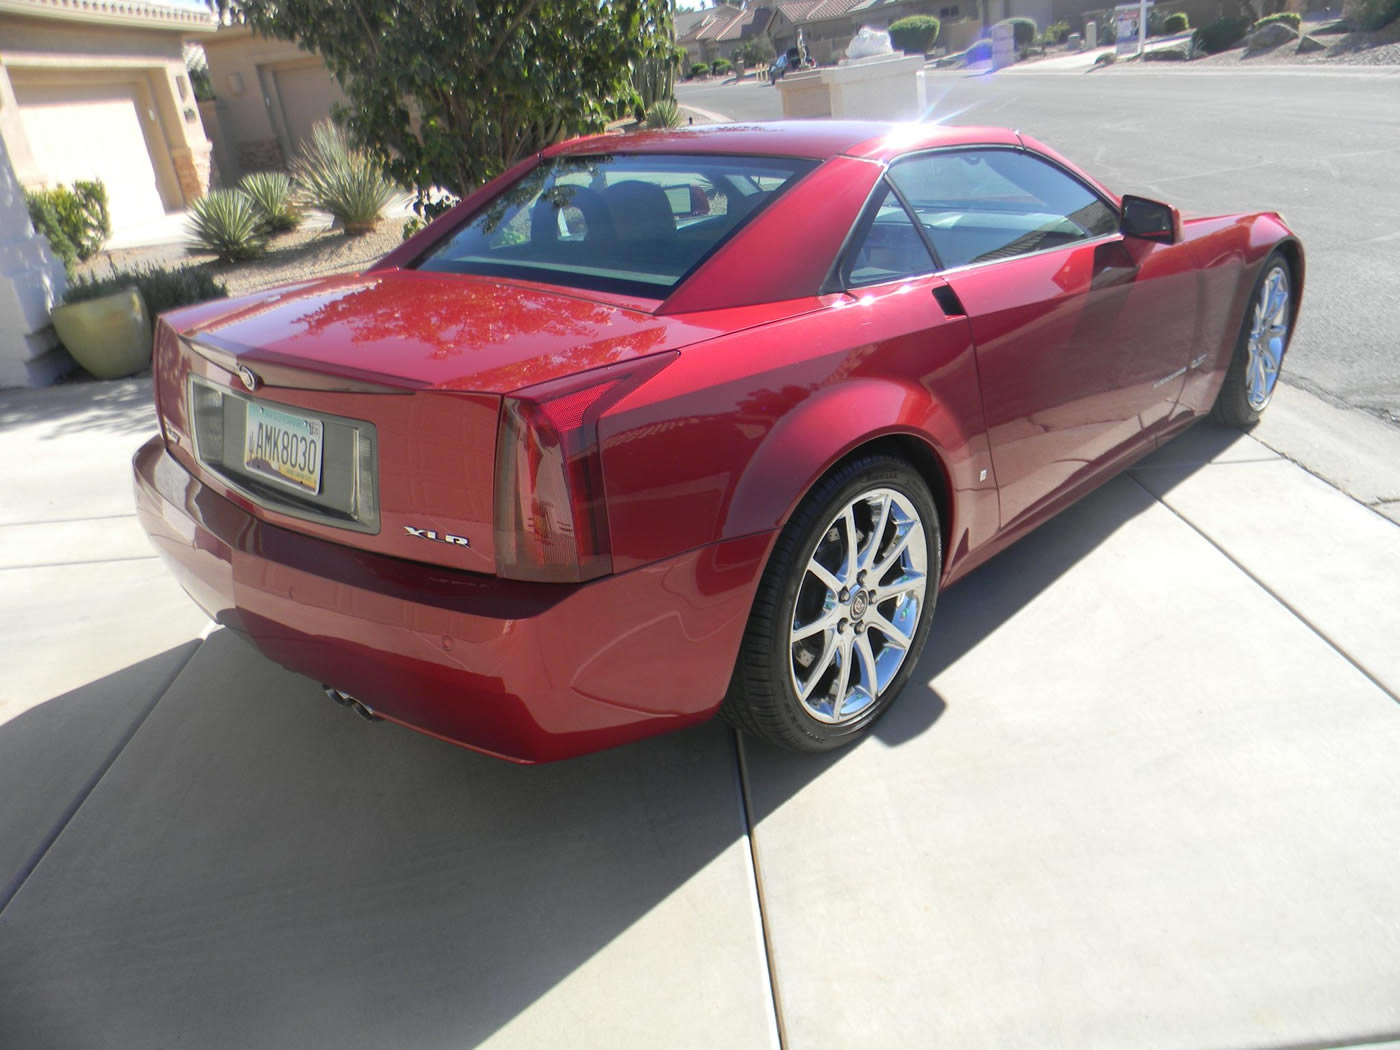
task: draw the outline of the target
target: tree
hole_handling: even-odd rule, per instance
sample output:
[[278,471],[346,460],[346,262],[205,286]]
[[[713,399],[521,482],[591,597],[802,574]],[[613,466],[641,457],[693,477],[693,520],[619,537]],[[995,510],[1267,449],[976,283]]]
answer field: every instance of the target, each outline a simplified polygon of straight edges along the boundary
[[384,0],[240,0],[232,15],[265,35],[286,39],[321,55],[344,89],[349,103],[334,113],[356,140],[377,157],[390,176],[418,191],[420,213],[441,210],[426,203],[432,186],[463,195],[519,160],[567,136],[602,130],[608,121],[632,113],[640,103],[632,78],[633,67],[674,54],[670,0]]

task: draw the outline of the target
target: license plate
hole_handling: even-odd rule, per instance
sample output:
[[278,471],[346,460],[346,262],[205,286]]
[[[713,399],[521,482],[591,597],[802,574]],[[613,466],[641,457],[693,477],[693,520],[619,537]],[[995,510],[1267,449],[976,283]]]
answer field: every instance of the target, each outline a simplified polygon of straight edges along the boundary
[[319,420],[309,419],[257,403],[249,403],[247,407],[243,463],[246,470],[303,492],[318,493],[320,488],[323,442],[323,423]]

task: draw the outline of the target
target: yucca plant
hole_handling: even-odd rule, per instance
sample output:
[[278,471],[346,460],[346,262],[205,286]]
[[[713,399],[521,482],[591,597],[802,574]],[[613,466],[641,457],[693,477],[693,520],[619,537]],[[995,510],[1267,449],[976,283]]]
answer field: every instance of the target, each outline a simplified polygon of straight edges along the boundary
[[644,123],[647,128],[658,129],[674,128],[679,126],[685,121],[678,105],[673,99],[663,99],[652,104],[645,112]]
[[195,200],[191,206],[188,229],[193,249],[217,253],[220,262],[237,262],[259,257],[266,252],[266,236],[262,229],[262,216],[250,196],[238,190],[214,190],[206,196]]
[[295,202],[292,181],[285,173],[266,171],[247,174],[240,180],[238,188],[252,200],[261,214],[263,232],[270,234],[288,232],[296,229],[302,219]]
[[386,208],[402,195],[402,190],[384,175],[377,162],[368,153],[351,147],[341,131],[328,121],[314,124],[311,140],[304,142],[292,164],[292,173],[303,197],[309,205],[329,213],[341,223],[347,235],[368,234],[378,225]]

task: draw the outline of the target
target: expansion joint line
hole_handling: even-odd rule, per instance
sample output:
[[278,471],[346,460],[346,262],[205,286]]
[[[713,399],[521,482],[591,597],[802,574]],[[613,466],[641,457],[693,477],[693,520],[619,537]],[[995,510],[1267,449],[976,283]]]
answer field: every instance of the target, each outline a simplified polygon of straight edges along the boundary
[[776,1030],[779,1050],[787,1050],[787,1040],[774,956],[773,940],[769,923],[762,871],[754,834],[754,808],[751,797],[749,772],[738,729],[731,729],[730,733],[736,760],[740,790],[740,801],[752,872],[765,958],[773,1018]]

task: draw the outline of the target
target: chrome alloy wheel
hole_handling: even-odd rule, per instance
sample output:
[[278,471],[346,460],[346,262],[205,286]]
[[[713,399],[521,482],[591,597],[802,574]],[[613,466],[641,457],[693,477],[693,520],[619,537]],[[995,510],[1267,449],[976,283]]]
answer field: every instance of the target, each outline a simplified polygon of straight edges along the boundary
[[1262,283],[1253,311],[1247,345],[1246,382],[1246,395],[1249,408],[1257,413],[1263,411],[1269,403],[1276,384],[1287,339],[1290,316],[1289,303],[1290,290],[1288,272],[1282,264],[1277,264],[1269,271]]
[[798,584],[789,637],[791,681],[806,714],[831,726],[849,723],[866,712],[895,677],[912,646],[926,595],[928,546],[923,523],[914,503],[905,495],[890,488],[875,488],[856,497],[833,518],[821,535]]

